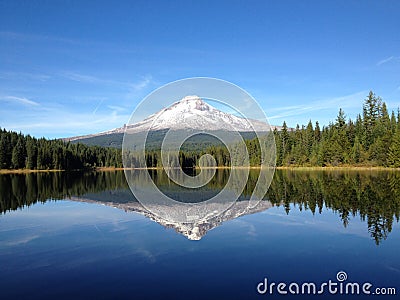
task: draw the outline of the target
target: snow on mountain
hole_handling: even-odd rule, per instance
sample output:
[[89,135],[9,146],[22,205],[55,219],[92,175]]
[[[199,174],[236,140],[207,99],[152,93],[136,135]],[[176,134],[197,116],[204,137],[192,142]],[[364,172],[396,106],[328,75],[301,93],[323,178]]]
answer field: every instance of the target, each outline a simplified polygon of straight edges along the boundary
[[245,119],[221,111],[206,103],[200,98],[197,96],[187,96],[181,100],[162,110],[157,113],[150,116],[141,122],[126,127],[129,132],[138,132],[150,130],[155,130],[170,129],[177,130],[191,128],[189,129],[206,130],[217,130],[238,131],[242,132],[258,130],[259,131],[268,131],[268,126],[266,123],[254,120],[251,120],[251,123]]
[[127,132],[132,133],[169,129],[176,130],[186,129],[207,130],[207,131],[220,130],[243,132],[256,131],[268,131],[276,127],[270,126],[264,122],[253,120],[247,120],[219,110],[208,104],[197,96],[187,96],[182,99],[163,109],[156,113],[149,116],[142,121],[134,124],[125,125],[119,128],[97,134],[70,138],[71,141],[90,137],[110,134]]

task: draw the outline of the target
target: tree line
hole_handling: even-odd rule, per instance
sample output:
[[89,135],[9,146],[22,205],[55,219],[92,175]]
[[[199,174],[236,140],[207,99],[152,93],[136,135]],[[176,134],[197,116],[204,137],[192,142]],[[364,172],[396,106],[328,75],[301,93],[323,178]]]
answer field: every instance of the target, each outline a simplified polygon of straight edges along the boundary
[[0,169],[32,169],[42,170],[51,169],[66,170],[89,169],[97,167],[122,167],[121,150],[113,148],[108,148],[96,146],[88,146],[80,143],[74,144],[60,140],[50,140],[43,138],[38,139],[29,135],[25,135],[4,129],[0,129]]
[[346,165],[377,166],[400,167],[400,113],[399,109],[396,116],[394,111],[389,115],[385,102],[371,91],[364,102],[362,114],[358,114],[356,120],[347,119],[344,111],[340,108],[336,121],[321,129],[317,121],[314,127],[311,120],[307,126],[297,127],[293,130],[289,129],[284,121],[281,131],[274,131],[277,154],[277,166],[335,166]]

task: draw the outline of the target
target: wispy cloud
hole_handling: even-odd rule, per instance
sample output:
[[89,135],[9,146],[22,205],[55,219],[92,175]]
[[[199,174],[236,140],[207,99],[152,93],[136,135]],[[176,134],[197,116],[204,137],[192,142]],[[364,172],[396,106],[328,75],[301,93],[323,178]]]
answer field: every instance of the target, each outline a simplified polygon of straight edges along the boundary
[[98,84],[122,87],[123,88],[132,89],[136,91],[140,91],[148,87],[152,82],[152,75],[146,75],[136,82],[129,82],[103,78],[91,75],[76,73],[78,72],[71,72],[63,72],[59,74],[65,78],[76,82],[83,83],[94,84]]
[[8,31],[0,31],[0,38],[6,39],[10,39],[23,42],[30,41],[40,41],[38,42],[48,41],[73,44],[83,43],[82,41],[59,37],[57,36],[44,35],[30,34],[18,32]]
[[65,78],[80,83],[95,84],[107,85],[124,87],[129,88],[132,84],[128,82],[109,79],[103,78],[96,76],[67,71],[68,72],[61,72],[60,75]]
[[[59,114],[53,118],[50,117],[46,119],[40,120],[33,120],[33,122],[25,122],[21,123],[11,124],[11,127],[17,127],[23,129],[35,128],[48,129],[56,129],[73,130],[85,128],[85,129],[90,131],[97,127],[96,125],[102,126],[106,123],[112,123],[117,121],[120,126],[122,121],[118,118],[124,117],[115,113],[109,114],[102,114],[92,118],[93,114],[83,113],[80,114],[76,113],[64,113],[63,115]],[[93,133],[92,131],[87,133]],[[125,117],[129,117],[128,115]]]
[[92,113],[93,115],[96,114],[97,111],[101,105],[104,101],[104,99],[101,99],[97,106],[95,108]]
[[143,77],[143,79],[138,82],[133,84],[132,87],[136,90],[142,90],[147,87],[149,86],[149,85],[152,81],[152,76],[150,75],[146,75],[148,76]]
[[323,99],[309,103],[292,106],[288,106],[272,108],[267,110],[268,114],[271,115],[268,119],[277,119],[285,117],[296,116],[311,112],[330,109],[334,109],[359,106],[360,100],[364,98],[368,91],[361,91],[350,95],[328,99]]
[[0,77],[1,79],[10,80],[18,79],[19,80],[23,79],[26,80],[33,80],[37,81],[44,82],[50,79],[52,77],[46,74],[35,73],[21,72],[0,72]]
[[23,244],[26,244],[40,237],[39,235],[32,235],[34,236],[29,236],[14,240],[10,241],[7,242],[6,245],[11,246],[15,246]]
[[391,56],[386,58],[385,58],[376,63],[376,66],[380,66],[387,63],[392,62],[400,62],[400,56]]
[[108,82],[108,80],[104,80],[94,76],[86,75],[81,74],[73,72],[63,72],[61,75],[66,78],[73,81],[84,83],[103,83]]
[[120,106],[112,105],[107,105],[108,108],[114,111],[120,112],[128,110],[125,108]]
[[[129,119],[130,115],[119,110],[107,111],[102,110],[95,113],[91,111],[82,112],[72,111],[62,106],[58,105],[53,107],[42,107],[41,105],[39,110],[31,110],[21,111],[17,118],[14,117],[1,123],[3,127],[9,130],[20,131],[34,135],[41,136],[45,135],[46,137],[57,138],[95,133],[119,127]],[[15,114],[15,110],[2,110],[0,117],[6,116],[11,114]]]
[[0,96],[0,100],[3,101],[13,103],[21,104],[31,106],[37,106],[41,105],[39,103],[24,97],[8,96]]
[[4,94],[0,96],[0,118],[2,121],[1,127],[9,130],[20,131],[40,137],[56,138],[88,134],[105,131],[122,126],[129,119],[131,112],[131,106],[136,100],[153,82],[151,76],[138,77],[137,81],[128,82],[124,81],[111,80],[89,74],[84,74],[73,72],[55,73],[56,78],[62,76],[71,80],[102,86],[108,85],[115,91],[113,95],[105,97],[99,96],[80,96],[79,100],[75,99],[73,103],[82,103],[79,107],[71,104],[70,102],[61,103],[56,101],[45,100],[37,102],[30,98],[17,95]]

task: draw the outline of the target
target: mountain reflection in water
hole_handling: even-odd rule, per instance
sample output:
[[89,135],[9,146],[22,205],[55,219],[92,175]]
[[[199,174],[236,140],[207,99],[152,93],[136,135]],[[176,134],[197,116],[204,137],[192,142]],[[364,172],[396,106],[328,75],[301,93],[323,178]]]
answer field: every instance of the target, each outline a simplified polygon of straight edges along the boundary
[[[324,208],[331,210],[337,213],[345,228],[354,216],[367,223],[369,233],[377,245],[391,233],[393,222],[399,222],[400,202],[400,173],[389,171],[297,171],[277,170],[268,191],[263,200],[255,206],[249,201],[259,175],[259,170],[251,170],[245,187],[238,200],[220,215],[194,223],[172,222],[161,218],[145,209],[134,197],[129,188],[123,171],[95,172],[71,172],[12,174],[0,174],[0,209],[2,214],[41,202],[68,199],[111,206],[127,211],[140,213],[166,227],[174,229],[188,238],[196,240],[200,239],[210,230],[224,222],[243,215],[261,212],[273,206],[284,206],[288,215],[294,206],[301,210],[310,210],[313,214],[322,213]],[[217,194],[225,186],[229,176],[229,170],[219,169],[208,184],[197,193],[193,193],[190,189],[181,188],[169,180],[167,175],[162,170],[149,170],[152,179],[161,191],[180,202],[200,202]],[[140,181],[142,169],[133,173]]]

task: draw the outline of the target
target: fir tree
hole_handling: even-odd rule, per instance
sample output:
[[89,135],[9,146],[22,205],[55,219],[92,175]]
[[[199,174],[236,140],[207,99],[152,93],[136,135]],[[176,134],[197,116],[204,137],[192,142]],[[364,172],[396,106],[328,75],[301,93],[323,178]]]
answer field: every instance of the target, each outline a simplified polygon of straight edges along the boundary
[[391,146],[389,147],[388,156],[388,166],[398,168],[400,167],[400,131],[399,130],[395,133]]

